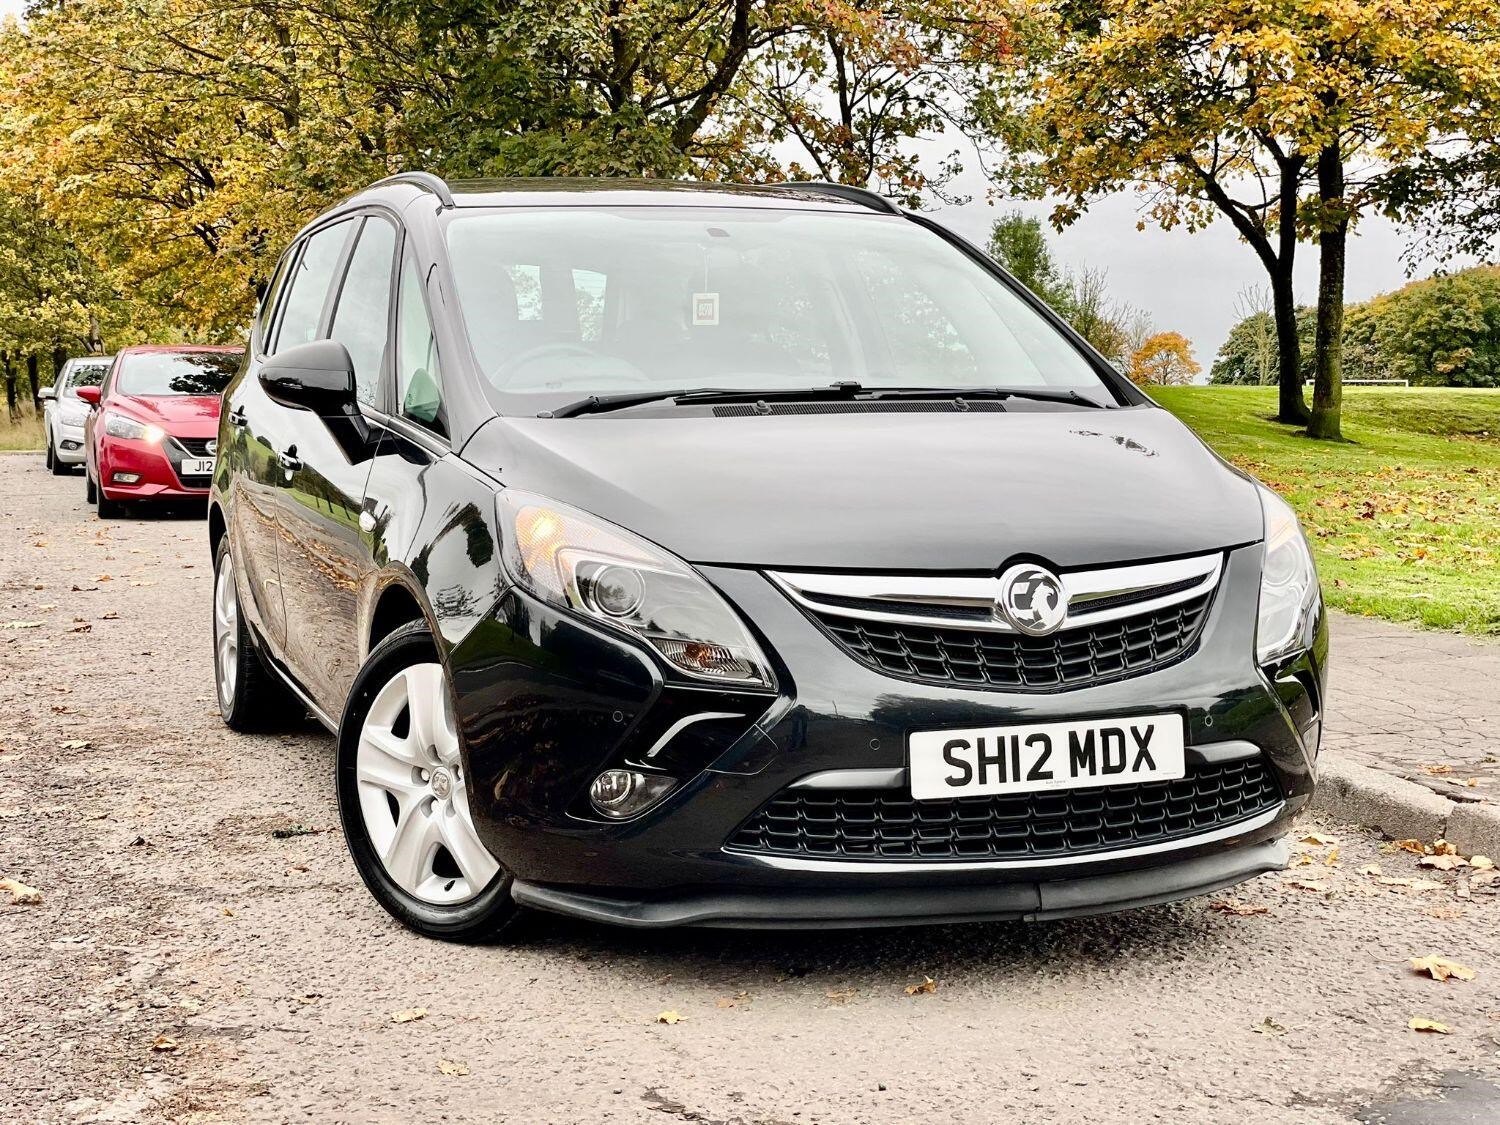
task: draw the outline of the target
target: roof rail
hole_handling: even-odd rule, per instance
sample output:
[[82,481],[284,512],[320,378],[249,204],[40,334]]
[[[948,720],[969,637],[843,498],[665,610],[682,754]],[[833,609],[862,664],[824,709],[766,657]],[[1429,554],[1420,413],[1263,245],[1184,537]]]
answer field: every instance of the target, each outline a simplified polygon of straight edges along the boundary
[[852,185],[823,181],[791,181],[764,185],[771,190],[809,190],[842,198],[869,208],[891,214],[902,214],[901,209],[890,199],[868,189]]
[[370,185],[371,188],[400,183],[408,184],[418,187],[435,195],[443,207],[452,208],[456,205],[450,190],[444,179],[434,173],[418,170],[400,172],[384,178]]

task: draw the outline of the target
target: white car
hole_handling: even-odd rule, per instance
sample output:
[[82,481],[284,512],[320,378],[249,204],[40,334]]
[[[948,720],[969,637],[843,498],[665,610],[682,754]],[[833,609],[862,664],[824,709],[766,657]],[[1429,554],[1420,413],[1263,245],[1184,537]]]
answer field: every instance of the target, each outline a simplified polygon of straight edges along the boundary
[[113,356],[89,356],[66,360],[53,386],[40,391],[44,406],[44,430],[46,437],[46,464],[55,475],[66,475],[73,466],[83,464],[85,459],[84,425],[91,408],[77,396],[77,388],[81,386],[99,386],[113,363]]

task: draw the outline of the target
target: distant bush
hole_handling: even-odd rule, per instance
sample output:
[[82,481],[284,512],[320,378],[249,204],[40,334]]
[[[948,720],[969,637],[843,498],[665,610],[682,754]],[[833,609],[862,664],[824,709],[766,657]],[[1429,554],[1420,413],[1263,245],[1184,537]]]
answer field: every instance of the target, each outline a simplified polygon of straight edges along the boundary
[[[1405,379],[1420,386],[1500,387],[1500,265],[1484,265],[1411,283],[1398,290],[1346,308],[1344,331],[1344,378],[1349,379]],[[1265,362],[1260,347],[1264,326],[1255,322],[1257,313],[1234,326],[1211,367],[1212,383],[1262,383]],[[1304,377],[1311,378],[1313,309],[1298,310],[1299,335],[1303,336]]]

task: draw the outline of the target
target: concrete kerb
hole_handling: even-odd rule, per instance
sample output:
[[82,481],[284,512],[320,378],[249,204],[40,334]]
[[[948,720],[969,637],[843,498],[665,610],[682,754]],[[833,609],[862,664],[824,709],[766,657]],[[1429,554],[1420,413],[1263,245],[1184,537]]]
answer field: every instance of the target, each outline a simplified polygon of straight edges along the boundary
[[1462,855],[1500,856],[1500,805],[1451,801],[1416,783],[1346,760],[1324,758],[1319,764],[1319,783],[1310,807],[1340,821],[1372,828],[1393,839],[1416,839],[1425,842],[1446,838]]

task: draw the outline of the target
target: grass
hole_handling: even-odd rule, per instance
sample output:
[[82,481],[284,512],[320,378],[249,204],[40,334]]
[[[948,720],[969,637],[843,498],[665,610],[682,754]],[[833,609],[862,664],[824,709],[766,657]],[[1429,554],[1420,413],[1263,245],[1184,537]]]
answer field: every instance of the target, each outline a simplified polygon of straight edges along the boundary
[[0,401],[0,451],[29,450],[42,451],[45,445],[41,418],[33,413],[29,402],[22,404],[19,421],[13,421],[5,408],[4,403]]
[[1342,444],[1313,441],[1269,419],[1275,408],[1274,388],[1182,387],[1152,389],[1153,397],[1198,432],[1220,454],[1278,491],[1297,508],[1315,552],[1328,603],[1349,612],[1484,635],[1500,635],[1500,390],[1345,388]]

